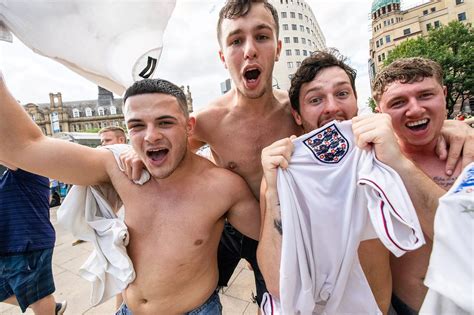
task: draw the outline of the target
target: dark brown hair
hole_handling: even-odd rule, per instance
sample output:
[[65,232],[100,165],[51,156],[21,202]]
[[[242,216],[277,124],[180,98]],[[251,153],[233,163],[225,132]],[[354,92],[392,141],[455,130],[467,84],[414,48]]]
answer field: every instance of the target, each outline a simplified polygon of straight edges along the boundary
[[311,82],[321,70],[334,66],[339,67],[345,71],[349,78],[355,95],[357,97],[355,85],[356,70],[346,64],[346,58],[340,54],[338,50],[333,48],[313,52],[309,57],[305,58],[291,80],[291,86],[289,90],[289,95],[292,108],[297,112],[300,113],[300,109],[299,96],[301,87],[304,83]]

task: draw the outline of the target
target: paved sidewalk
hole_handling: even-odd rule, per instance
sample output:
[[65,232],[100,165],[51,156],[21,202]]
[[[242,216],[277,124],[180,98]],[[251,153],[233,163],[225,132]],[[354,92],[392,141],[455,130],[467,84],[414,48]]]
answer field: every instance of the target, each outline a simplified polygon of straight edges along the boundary
[[[91,307],[90,302],[91,284],[78,275],[78,270],[88,257],[93,249],[91,243],[83,243],[72,247],[72,244],[75,240],[72,235],[61,228],[56,223],[56,212],[57,208],[52,208],[51,215],[51,219],[56,230],[56,236],[57,238],[53,258],[53,271],[55,279],[56,291],[54,295],[57,301],[67,299],[68,305],[65,315],[94,314],[101,315],[114,314],[115,309],[115,298],[108,301],[97,307]],[[257,305],[251,302],[252,289],[255,292],[253,272],[246,267],[246,262],[241,261],[234,273],[230,281],[230,285],[220,296],[223,307],[223,314],[229,315],[248,314],[256,315],[258,311]],[[0,314],[21,314],[19,307],[14,306],[0,302]],[[29,308],[25,314],[34,314]]]

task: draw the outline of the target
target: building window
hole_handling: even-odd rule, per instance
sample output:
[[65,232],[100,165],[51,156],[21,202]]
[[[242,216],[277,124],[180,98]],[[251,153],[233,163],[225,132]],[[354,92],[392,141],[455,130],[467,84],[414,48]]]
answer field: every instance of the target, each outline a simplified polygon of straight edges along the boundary
[[299,38],[297,37],[293,37],[293,42],[295,43],[299,43]]
[[298,12],[298,17],[301,21],[303,18],[303,14],[299,13]]
[[405,36],[410,34],[411,32],[410,28],[406,28],[408,29],[404,29],[403,32],[403,33]]
[[293,62],[287,62],[287,67],[289,68],[293,68]]
[[86,117],[90,117],[92,116],[92,112],[91,108],[87,107],[85,110],[85,115]]
[[458,21],[462,21],[466,20],[466,13],[464,12],[462,12],[458,14]]
[[431,23],[429,23],[427,24],[426,25],[427,32],[428,31],[432,29],[432,27]]
[[311,47],[312,43],[310,39],[308,39],[308,43]]
[[80,117],[80,113],[78,109],[74,108],[72,111],[73,115],[73,118],[78,118]]
[[117,114],[117,110],[115,106],[111,106],[109,107],[110,113],[111,115],[115,115]]
[[103,107],[98,107],[97,112],[98,110],[98,116],[103,116],[105,115],[105,111]]
[[290,43],[290,37],[284,37],[284,43]]
[[295,55],[298,56],[300,55],[300,50],[299,49],[295,49]]
[[298,69],[301,65],[301,62],[299,61],[296,62],[296,66]]
[[283,30],[288,30],[288,24],[283,24]]
[[380,41],[380,46],[384,45],[383,44],[383,38],[380,38],[379,43]]
[[378,61],[381,62],[381,55],[378,55]]
[[307,34],[308,33],[310,33],[310,31],[309,27],[306,27]]
[[307,50],[303,50],[303,56],[307,56]]
[[456,0],[456,5],[463,4],[464,2],[464,0]]
[[423,13],[423,15],[428,15],[429,11],[428,13],[428,10],[424,10]]
[[291,18],[295,18],[296,17],[295,12],[290,12],[290,16]]
[[291,81],[294,76],[294,74],[289,74],[288,77]]
[[287,49],[286,52],[286,56],[291,56],[292,54],[291,49]]
[[376,47],[379,48],[379,41],[377,39],[376,43]]
[[287,12],[281,12],[281,17],[283,18],[287,18]]
[[297,30],[297,25],[296,24],[292,24],[292,30]]
[[385,38],[385,42],[388,43],[391,41],[390,35],[386,35]]
[[305,31],[305,27],[302,25],[300,25],[300,31],[303,32]]
[[432,7],[431,10],[432,13],[436,11],[436,8],[434,7]]
[[306,39],[302,37],[301,39],[302,43],[302,44],[306,44]]
[[441,25],[439,21],[435,21],[434,23],[434,27],[437,28],[439,28]]

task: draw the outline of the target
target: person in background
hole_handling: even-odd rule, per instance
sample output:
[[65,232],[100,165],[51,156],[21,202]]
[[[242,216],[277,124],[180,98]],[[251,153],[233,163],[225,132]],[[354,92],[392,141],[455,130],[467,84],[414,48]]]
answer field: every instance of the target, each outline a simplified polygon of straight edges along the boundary
[[50,221],[49,200],[50,191],[48,178],[28,172],[1,161],[7,168],[0,179],[0,242],[0,301],[20,306],[23,313],[29,306],[35,314],[63,314],[67,306],[67,301],[57,303],[53,295],[55,288],[52,270],[52,258],[55,241],[55,231]]

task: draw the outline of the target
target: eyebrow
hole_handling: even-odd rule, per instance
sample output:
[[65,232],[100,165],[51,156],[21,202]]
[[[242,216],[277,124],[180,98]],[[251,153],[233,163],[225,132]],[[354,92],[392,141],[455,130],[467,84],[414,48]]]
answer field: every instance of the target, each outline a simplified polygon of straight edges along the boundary
[[[260,24],[259,24],[252,29],[252,31],[258,31],[263,29],[267,29],[271,31],[272,31],[272,29],[268,24],[262,23]],[[229,33],[226,38],[229,38],[235,35],[237,35],[244,32],[243,31],[243,30],[239,28]]]
[[[171,115],[162,115],[155,119],[155,121],[160,120],[169,119],[178,120],[177,118]],[[132,123],[141,122],[144,120],[136,118],[133,118],[129,120],[128,119],[127,124]]]
[[[309,92],[322,90],[324,86],[324,85],[321,84],[313,87],[307,91],[307,93]],[[342,85],[347,85],[351,86],[351,83],[347,81],[341,81],[334,84],[332,85],[335,87],[344,86]]]

